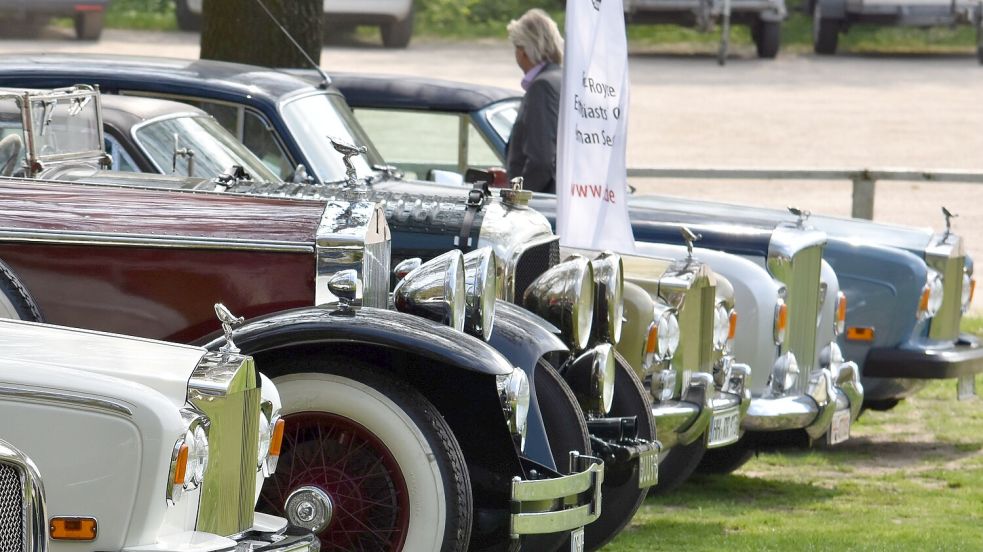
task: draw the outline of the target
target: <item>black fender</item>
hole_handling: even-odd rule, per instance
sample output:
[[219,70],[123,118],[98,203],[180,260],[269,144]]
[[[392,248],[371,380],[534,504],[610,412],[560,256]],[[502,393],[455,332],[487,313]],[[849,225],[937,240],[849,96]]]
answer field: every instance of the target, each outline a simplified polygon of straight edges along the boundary
[[537,402],[535,385],[537,364],[540,358],[547,357],[548,361],[555,360],[551,357],[561,356],[561,363],[569,354],[569,350],[556,334],[559,330],[542,318],[520,307],[506,301],[496,300],[495,320],[489,344],[508,359],[510,363],[523,370],[529,378],[531,396],[526,443],[523,452],[525,456],[537,462],[562,472],[555,464],[547,436],[547,431]]

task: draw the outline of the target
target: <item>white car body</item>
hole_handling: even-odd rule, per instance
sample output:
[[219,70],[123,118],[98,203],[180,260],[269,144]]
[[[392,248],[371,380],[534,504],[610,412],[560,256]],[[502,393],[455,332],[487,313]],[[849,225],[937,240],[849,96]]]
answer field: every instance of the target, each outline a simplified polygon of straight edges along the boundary
[[[112,550],[203,551],[236,550],[238,530],[224,535],[200,530],[207,514],[202,496],[211,476],[226,466],[217,457],[214,439],[226,426],[213,417],[209,422],[210,460],[201,485],[173,501],[167,497],[173,451],[189,427],[181,409],[195,408],[192,398],[204,388],[196,381],[218,373],[207,366],[238,375],[255,371],[251,358],[233,354],[208,353],[202,348],[4,319],[0,323],[0,431],[1,437],[35,462],[44,480],[49,516],[86,516],[97,520],[98,528],[95,540],[76,542],[51,539],[50,551]],[[257,468],[256,484],[242,488],[242,504],[248,491],[249,524],[243,529],[270,534],[285,530],[286,520],[252,512],[263,475]],[[274,413],[279,411],[280,399],[272,382],[264,378],[245,391],[256,402],[257,390]],[[215,393],[213,401],[234,400],[235,395]],[[224,457],[243,457],[241,447]],[[225,489],[231,502],[236,498],[235,489]],[[242,430],[244,444],[252,437],[248,430]],[[309,550],[296,544],[287,550]]]

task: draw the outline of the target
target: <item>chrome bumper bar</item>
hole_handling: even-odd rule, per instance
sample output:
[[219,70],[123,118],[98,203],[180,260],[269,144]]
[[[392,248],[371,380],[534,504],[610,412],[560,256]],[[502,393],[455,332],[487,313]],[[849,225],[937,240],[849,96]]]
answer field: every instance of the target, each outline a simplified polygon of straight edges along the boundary
[[161,536],[156,543],[144,546],[126,547],[123,552],[319,552],[321,548],[320,540],[308,530],[288,524],[286,520],[278,517],[256,512],[253,527],[249,530],[237,535],[227,537],[199,531],[191,531]]
[[759,431],[763,432],[798,429],[804,429],[812,439],[817,439],[828,431],[836,411],[850,408],[851,420],[857,420],[863,400],[863,387],[860,382],[858,366],[851,360],[833,368],[824,368],[813,372],[806,394],[769,398],[753,398],[743,425],[745,431]]
[[[721,390],[716,389],[712,375],[705,373],[693,374],[679,401],[657,401],[653,404],[652,413],[655,419],[658,437],[663,446],[663,452],[676,445],[687,445],[706,435],[714,415],[726,412],[737,407],[743,419],[752,403],[748,384],[751,372],[747,364],[732,364],[730,377]],[[721,443],[716,446],[723,446],[730,443]]]
[[513,478],[511,493],[512,512],[510,516],[510,535],[514,539],[527,534],[544,534],[572,530],[595,521],[601,514],[601,491],[604,478],[604,464],[602,459],[570,452],[570,475],[538,480],[525,481],[518,477]]

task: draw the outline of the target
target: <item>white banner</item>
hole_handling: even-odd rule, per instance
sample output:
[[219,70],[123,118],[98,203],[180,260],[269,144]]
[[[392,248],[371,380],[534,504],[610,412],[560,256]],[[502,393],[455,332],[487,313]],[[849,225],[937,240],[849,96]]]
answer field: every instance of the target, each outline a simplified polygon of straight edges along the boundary
[[559,113],[557,155],[557,233],[565,246],[630,253],[634,251],[634,242],[627,207],[626,145],[629,86],[626,33],[622,0],[567,0],[562,92]]

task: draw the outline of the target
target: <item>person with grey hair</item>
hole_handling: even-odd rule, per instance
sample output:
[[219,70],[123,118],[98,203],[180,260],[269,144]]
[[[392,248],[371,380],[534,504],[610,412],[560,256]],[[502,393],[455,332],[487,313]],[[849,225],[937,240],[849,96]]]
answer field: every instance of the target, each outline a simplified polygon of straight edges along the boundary
[[524,74],[521,84],[526,93],[520,105],[507,148],[506,166],[509,179],[520,176],[524,178],[524,189],[555,194],[556,152],[559,103],[562,78],[563,39],[556,24],[544,10],[531,9],[518,19],[510,22],[507,27],[509,38],[515,49],[515,60]]

